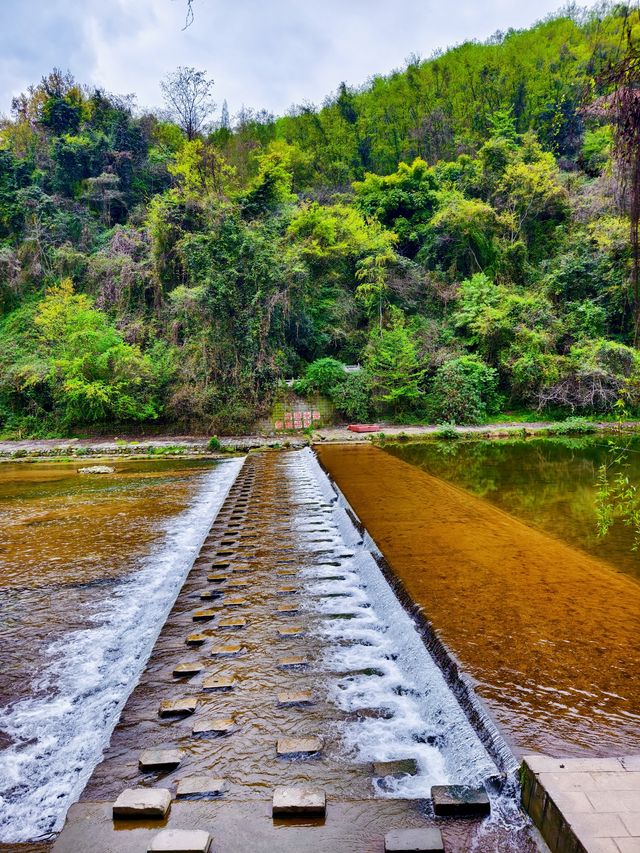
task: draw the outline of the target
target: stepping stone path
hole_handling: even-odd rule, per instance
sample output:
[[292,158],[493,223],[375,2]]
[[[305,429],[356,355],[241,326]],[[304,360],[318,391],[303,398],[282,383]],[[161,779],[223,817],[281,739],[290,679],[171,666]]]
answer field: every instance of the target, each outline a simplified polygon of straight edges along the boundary
[[[102,763],[97,766],[80,801],[70,812],[82,825],[92,853],[116,849],[134,835],[111,837],[112,826],[100,824],[101,844],[86,810],[102,802],[115,819],[144,818],[147,835],[121,849],[147,851],[269,850],[323,853],[339,849],[442,850],[442,839],[415,801],[375,799],[377,778],[403,779],[420,771],[414,759],[368,764],[344,758],[340,727],[385,718],[384,708],[344,709],[331,700],[344,678],[367,680],[370,602],[334,515],[335,503],[313,475],[307,456],[294,452],[250,454],[230,489],[157,640],[145,670],[127,702]],[[326,655],[346,649],[364,650],[364,664],[348,664],[351,674],[326,666]],[[66,828],[55,845],[64,853],[78,849],[76,841],[66,842]],[[265,816],[277,818],[277,836],[265,835]],[[331,596],[340,597],[344,612],[330,612]],[[354,639],[339,634],[342,624],[363,637]],[[197,598],[216,603],[194,609]],[[168,823],[154,831],[152,823],[165,817]],[[234,826],[245,834],[235,843]],[[340,844],[342,835],[351,839],[351,846]],[[253,831],[263,840],[252,845]],[[207,622],[199,632],[193,622]],[[215,805],[199,801],[216,798]],[[322,583],[323,595],[313,590]]]

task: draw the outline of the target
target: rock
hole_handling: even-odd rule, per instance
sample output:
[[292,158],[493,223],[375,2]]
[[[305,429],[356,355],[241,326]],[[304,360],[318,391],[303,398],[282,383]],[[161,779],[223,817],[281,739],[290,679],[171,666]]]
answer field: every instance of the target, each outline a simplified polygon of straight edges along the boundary
[[372,772],[375,777],[390,777],[398,778],[404,775],[416,775],[418,771],[417,759],[410,758],[384,762],[374,762],[372,766]]
[[450,785],[448,786],[432,786],[431,791],[435,814],[439,816],[458,816],[485,815],[490,813],[490,802],[485,789],[483,786],[476,788],[463,785]]
[[207,580],[211,583],[221,584],[228,580],[227,575],[219,574],[211,574],[207,576]]
[[325,792],[320,789],[307,786],[279,786],[274,789],[272,804],[272,816],[315,815],[324,815],[326,811],[326,799]]
[[225,628],[236,629],[245,627],[248,623],[246,618],[241,617],[227,617],[220,620],[217,627],[224,629]]
[[171,793],[168,789],[160,788],[137,788],[135,789],[127,789],[120,794],[113,805],[113,818],[129,817],[140,818],[164,818],[171,806]]
[[277,613],[280,615],[286,615],[298,612],[299,608],[298,604],[282,604],[277,607]]
[[299,754],[312,754],[320,752],[323,747],[323,741],[320,737],[310,736],[312,737],[293,738],[289,737],[279,738],[277,742],[277,755],[284,756]]
[[180,715],[188,715],[194,713],[197,706],[197,698],[193,697],[185,697],[185,698],[162,700],[159,707],[159,716],[164,717]]
[[177,785],[177,799],[192,798],[207,798],[216,797],[222,795],[228,788],[227,784],[225,780],[204,775],[196,775],[182,778]]
[[181,763],[183,755],[182,751],[178,749],[148,749],[142,751],[139,755],[138,763],[140,769],[144,771],[151,770],[167,770],[174,769]]
[[153,837],[147,849],[147,853],[206,853],[210,850],[211,838],[208,832],[201,830],[165,829]]
[[223,604],[224,607],[243,607],[248,603],[247,599],[237,596],[232,596],[224,599]]
[[420,828],[416,829],[393,830],[385,835],[385,853],[406,853],[406,851],[414,851],[414,853],[444,853],[444,846],[440,830],[436,828]]
[[78,473],[83,475],[100,474],[110,474],[115,473],[115,469],[112,467],[104,465],[95,465],[78,469]]

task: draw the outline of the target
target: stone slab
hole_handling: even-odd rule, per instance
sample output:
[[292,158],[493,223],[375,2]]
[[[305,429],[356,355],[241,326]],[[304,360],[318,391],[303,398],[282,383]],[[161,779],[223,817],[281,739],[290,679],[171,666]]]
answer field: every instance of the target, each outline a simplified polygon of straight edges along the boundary
[[393,830],[385,835],[385,853],[405,853],[410,850],[416,853],[444,853],[444,846],[441,831],[437,828],[425,828],[421,829],[409,829]]
[[182,698],[162,700],[159,707],[159,716],[164,717],[180,715],[188,715],[195,712],[197,705],[197,697],[182,697]]
[[173,675],[176,677],[191,677],[200,673],[204,667],[203,662],[183,662],[175,666],[173,670]]
[[237,655],[244,651],[242,645],[234,643],[228,643],[213,647],[210,653],[212,657],[221,657]]
[[195,646],[202,645],[208,639],[207,635],[200,633],[192,633],[187,636],[185,643],[189,646]]
[[490,802],[484,787],[474,787],[462,785],[448,785],[444,786],[432,786],[431,791],[431,796],[433,803],[434,811],[437,816],[452,816],[485,815],[490,813]]
[[225,617],[219,621],[218,626],[219,628],[226,629],[242,628],[247,626],[248,622],[246,618],[242,617]]
[[177,785],[176,794],[177,798],[180,799],[189,797],[193,798],[197,797],[204,798],[217,797],[221,795],[229,789],[225,780],[207,775],[194,775],[180,779]]
[[124,790],[112,805],[112,814],[114,819],[127,818],[147,818],[161,819],[165,817],[171,805],[171,793],[168,789],[160,788],[134,788]]
[[246,598],[236,596],[224,598],[223,607],[242,607],[247,606],[248,602]]
[[308,666],[310,662],[309,659],[301,655],[293,655],[279,658],[277,666],[284,669],[291,668],[304,667]]
[[203,830],[165,829],[153,837],[147,849],[147,853],[209,853],[211,842],[211,837],[209,833]]
[[183,756],[182,750],[176,749],[147,749],[141,751],[138,758],[138,764],[140,769],[144,771],[149,770],[167,770],[174,769],[181,764]]
[[235,721],[231,718],[208,718],[199,720],[195,722],[192,731],[193,735],[212,734],[210,735],[226,734],[232,731],[235,727]]
[[326,811],[326,799],[325,792],[321,789],[308,786],[280,786],[274,789],[272,804],[272,815],[277,816],[314,815],[324,815]]
[[289,625],[281,627],[277,631],[278,635],[282,637],[299,636],[304,635],[305,631],[304,627],[300,625]]
[[283,756],[301,754],[314,754],[320,752],[323,747],[323,740],[319,737],[311,736],[298,738],[288,737],[279,738],[277,742],[276,749],[278,755]]
[[372,765],[372,774],[376,777],[390,777],[398,778],[407,775],[416,775],[418,772],[418,765],[416,759],[412,758],[403,759],[381,762],[374,762]]
[[217,611],[214,609],[199,609],[192,612],[192,617],[193,621],[207,621],[213,619],[216,615]]
[[282,691],[277,694],[277,698],[278,704],[282,706],[299,705],[308,705],[313,704],[314,701],[312,691],[298,690],[296,691]]
[[228,580],[228,576],[222,574],[216,573],[207,575],[207,579],[210,583],[221,584]]
[[202,686],[204,690],[229,690],[235,687],[234,675],[222,675],[220,676],[210,676],[203,679]]

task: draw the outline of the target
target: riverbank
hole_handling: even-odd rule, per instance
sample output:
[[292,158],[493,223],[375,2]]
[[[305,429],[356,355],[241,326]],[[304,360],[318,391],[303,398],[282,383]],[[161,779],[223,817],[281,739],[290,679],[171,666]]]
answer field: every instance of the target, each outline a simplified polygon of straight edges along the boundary
[[[235,452],[241,453],[263,449],[298,449],[316,443],[362,443],[390,439],[419,440],[423,438],[452,437],[453,431],[462,437],[497,439],[558,432],[559,422],[540,421],[536,422],[502,422],[472,426],[412,425],[392,425],[381,423],[379,432],[364,434],[351,432],[346,426],[330,427],[307,432],[220,437],[218,449],[212,450],[208,436],[175,435],[140,438],[135,436],[78,438],[9,440],[0,441],[0,461],[34,460],[41,458],[74,458],[112,456],[155,456],[187,455],[219,458]],[[613,429],[616,425],[602,421],[588,424],[595,430],[604,431]],[[640,426],[640,421],[630,421],[623,424],[624,429],[637,430]]]

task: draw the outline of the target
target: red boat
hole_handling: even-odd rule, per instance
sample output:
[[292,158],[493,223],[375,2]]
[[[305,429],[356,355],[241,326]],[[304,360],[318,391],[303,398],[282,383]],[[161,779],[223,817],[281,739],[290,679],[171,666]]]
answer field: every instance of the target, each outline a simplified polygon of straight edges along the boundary
[[374,424],[373,425],[367,424],[351,424],[348,426],[348,430],[357,433],[372,433],[381,431],[381,426]]

